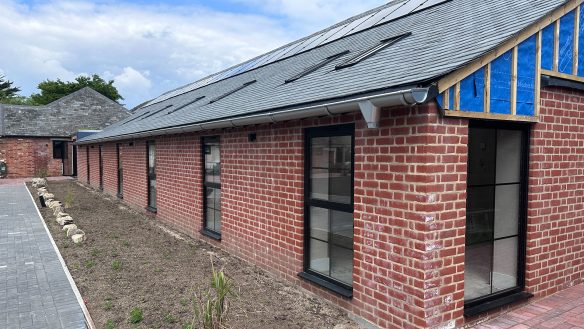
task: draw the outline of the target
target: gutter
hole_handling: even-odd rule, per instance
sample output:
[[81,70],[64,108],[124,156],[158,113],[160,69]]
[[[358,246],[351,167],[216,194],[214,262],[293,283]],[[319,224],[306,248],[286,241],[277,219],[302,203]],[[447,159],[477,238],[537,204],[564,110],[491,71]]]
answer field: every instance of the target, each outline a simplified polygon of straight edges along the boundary
[[218,129],[241,127],[251,125],[275,123],[321,116],[330,116],[360,110],[369,128],[378,128],[382,108],[398,106],[412,106],[422,104],[434,99],[439,92],[434,84],[429,87],[421,88],[411,88],[368,96],[353,98],[345,100],[279,111],[272,111],[264,113],[248,115],[227,119],[221,119],[205,122],[165,128],[147,131],[79,141],[75,144],[81,145],[128,139],[142,138],[165,135],[197,132]]

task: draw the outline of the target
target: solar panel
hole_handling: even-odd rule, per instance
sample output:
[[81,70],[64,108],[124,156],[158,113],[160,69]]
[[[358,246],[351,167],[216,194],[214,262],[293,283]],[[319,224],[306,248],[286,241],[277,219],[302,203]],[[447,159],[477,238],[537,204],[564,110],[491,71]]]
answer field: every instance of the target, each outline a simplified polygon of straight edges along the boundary
[[162,95],[146,104],[148,106],[168,99],[197,89],[218,81],[225,79],[286,58],[331,42],[343,37],[354,34],[375,26],[380,25],[405,16],[451,0],[403,0],[405,1],[391,3],[379,8],[364,16],[358,16],[334,27],[323,31],[285,46],[246,62],[200,80],[194,83]]
[[398,36],[383,40],[374,46],[360,53],[349,59],[345,62],[336,66],[335,69],[340,69],[355,65],[356,64],[372,56],[383,49],[411,35],[411,33],[407,33]]

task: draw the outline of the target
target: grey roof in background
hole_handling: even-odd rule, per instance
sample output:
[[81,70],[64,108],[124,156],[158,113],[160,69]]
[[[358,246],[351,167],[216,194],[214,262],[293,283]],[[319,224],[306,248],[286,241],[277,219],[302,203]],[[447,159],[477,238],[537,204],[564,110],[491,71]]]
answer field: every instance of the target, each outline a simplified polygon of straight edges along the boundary
[[[562,0],[450,0],[430,8],[348,36],[318,47],[252,70],[159,102],[149,102],[144,106],[135,110],[131,118],[115,124],[82,140],[89,141],[160,129],[307,105],[406,86],[426,85],[466,64],[495,48],[567,1]],[[384,40],[406,33],[411,35],[353,66],[336,70],[335,66]],[[285,83],[286,80],[328,57],[347,50],[351,52],[293,82]],[[252,80],[256,82],[216,102],[210,101]],[[368,12],[354,17],[334,26],[355,20],[380,9],[396,3],[392,2]]]
[[72,135],[79,129],[102,129],[120,120],[127,118],[130,114],[124,107],[90,88],[86,87],[49,104],[41,106],[27,106],[0,104],[0,136],[61,137],[67,137]]

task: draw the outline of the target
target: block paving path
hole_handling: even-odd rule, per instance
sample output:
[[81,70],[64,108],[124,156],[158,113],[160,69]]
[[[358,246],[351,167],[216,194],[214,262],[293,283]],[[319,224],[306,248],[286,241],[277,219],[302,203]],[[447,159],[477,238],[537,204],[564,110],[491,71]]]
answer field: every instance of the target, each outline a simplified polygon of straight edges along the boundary
[[517,309],[473,328],[474,329],[490,329],[501,328],[524,329],[584,329],[584,283],[564,290],[526,306]]
[[86,328],[83,312],[51,241],[48,233],[24,184],[0,184],[0,328],[32,328],[39,329],[48,328],[52,329],[65,328],[69,329]]

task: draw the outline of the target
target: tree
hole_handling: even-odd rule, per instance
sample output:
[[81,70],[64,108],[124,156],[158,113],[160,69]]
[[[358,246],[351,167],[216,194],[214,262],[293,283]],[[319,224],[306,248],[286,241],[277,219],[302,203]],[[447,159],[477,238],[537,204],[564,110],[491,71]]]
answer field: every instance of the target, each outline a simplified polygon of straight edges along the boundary
[[70,94],[85,87],[90,87],[110,99],[117,102],[124,99],[113,84],[113,80],[106,81],[96,74],[90,76],[79,76],[73,81],[64,82],[59,79],[55,80],[47,80],[38,84],[38,89],[42,90],[40,94],[31,94],[31,100],[35,103],[41,105],[45,105]]
[[17,96],[17,93],[21,91],[18,87],[13,87],[13,82],[7,80],[6,81],[4,76],[0,74],[0,100],[4,101],[4,100]]

